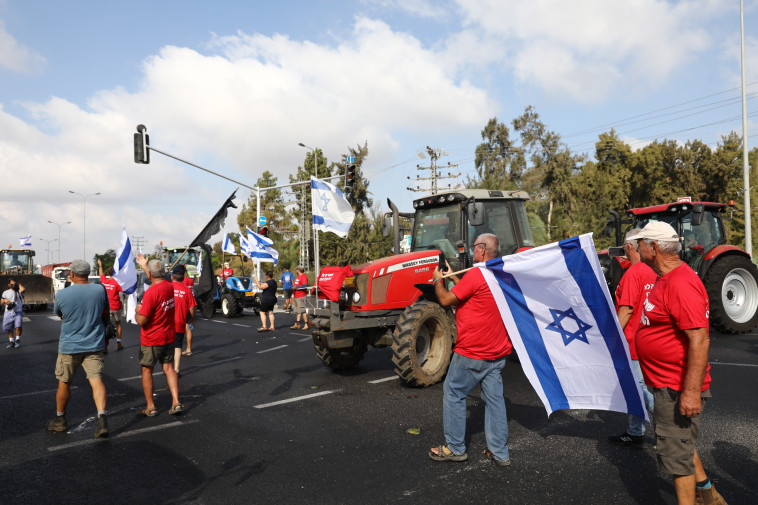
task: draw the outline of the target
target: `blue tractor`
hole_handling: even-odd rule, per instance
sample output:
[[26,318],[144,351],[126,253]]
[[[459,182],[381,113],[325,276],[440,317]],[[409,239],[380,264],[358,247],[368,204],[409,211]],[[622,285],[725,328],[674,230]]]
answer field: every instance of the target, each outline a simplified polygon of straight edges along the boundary
[[244,308],[252,308],[257,316],[261,303],[261,298],[253,280],[249,277],[228,277],[224,284],[220,286],[214,301],[214,305],[220,309],[223,316],[227,318],[241,316]]

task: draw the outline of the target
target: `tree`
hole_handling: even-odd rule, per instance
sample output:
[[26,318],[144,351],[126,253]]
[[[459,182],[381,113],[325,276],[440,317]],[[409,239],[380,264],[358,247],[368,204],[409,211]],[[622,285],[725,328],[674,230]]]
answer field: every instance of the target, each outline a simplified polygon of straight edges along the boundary
[[116,251],[112,249],[108,249],[105,253],[101,254],[95,254],[93,258],[93,262],[91,266],[93,275],[98,272],[98,260],[102,261],[103,271],[107,276],[113,266],[114,266],[116,258]]
[[471,188],[498,189],[516,189],[521,187],[521,178],[526,164],[523,151],[520,147],[514,145],[510,138],[510,132],[506,125],[498,122],[496,117],[492,117],[481,132],[481,136],[484,141],[475,150],[475,167],[477,171],[477,178],[467,180],[466,187]]

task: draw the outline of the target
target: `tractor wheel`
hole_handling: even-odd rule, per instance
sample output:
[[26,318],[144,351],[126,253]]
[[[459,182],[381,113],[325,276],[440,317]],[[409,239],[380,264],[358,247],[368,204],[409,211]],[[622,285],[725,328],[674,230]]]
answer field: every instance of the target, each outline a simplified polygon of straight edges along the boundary
[[752,330],[758,323],[758,268],[745,256],[728,256],[718,260],[709,270],[705,277],[704,282],[709,295],[711,325],[723,333],[734,334],[741,334]]
[[429,301],[420,301],[406,308],[398,320],[392,336],[393,340],[392,351],[396,373],[406,385],[428,387],[440,381],[448,368],[452,352],[454,331],[447,313],[439,304]]
[[233,295],[229,294],[224,294],[221,299],[221,311],[224,316],[228,318],[234,317],[238,312],[239,308],[239,303]]
[[333,370],[346,370],[355,367],[363,358],[367,349],[367,342],[361,338],[359,334],[355,336],[353,346],[348,348],[341,348],[333,349],[327,348],[319,344],[315,344],[315,348],[317,355],[324,365]]
[[201,305],[200,310],[201,313],[204,317],[209,318],[213,317],[216,311],[215,301],[212,298]]

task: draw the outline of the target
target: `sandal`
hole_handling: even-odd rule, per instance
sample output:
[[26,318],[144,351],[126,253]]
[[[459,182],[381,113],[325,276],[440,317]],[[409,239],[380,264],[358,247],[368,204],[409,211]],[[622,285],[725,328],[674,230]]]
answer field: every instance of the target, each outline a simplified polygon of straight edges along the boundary
[[188,357],[192,355],[192,352],[190,351],[185,351],[181,353],[182,356],[186,356]]
[[136,415],[140,416],[153,417],[158,415],[158,413],[157,409],[153,407],[153,408],[148,409],[148,407],[144,407],[137,410]]
[[275,331],[275,327],[269,327],[268,330],[271,331]]
[[175,404],[177,405],[173,405],[169,411],[170,416],[171,415],[176,415],[182,413],[184,408],[182,404]]
[[436,461],[454,461],[458,462],[467,460],[468,456],[467,453],[460,454],[456,454],[451,451],[446,445],[441,445],[436,448],[438,453],[434,453],[431,449],[427,455],[432,459]]
[[265,327],[258,328],[257,332],[264,332],[269,331],[269,329]]
[[511,462],[510,463],[510,459],[506,460],[500,460],[496,459],[491,451],[487,448],[485,448],[483,452],[486,458],[490,460],[500,467],[505,467],[510,466]]

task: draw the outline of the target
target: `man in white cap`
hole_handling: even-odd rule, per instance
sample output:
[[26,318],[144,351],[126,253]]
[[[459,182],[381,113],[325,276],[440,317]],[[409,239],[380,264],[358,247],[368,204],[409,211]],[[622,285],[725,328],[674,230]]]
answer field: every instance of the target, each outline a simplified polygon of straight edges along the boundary
[[224,267],[222,271],[222,278],[224,282],[225,282],[227,278],[235,276],[234,275],[234,271],[232,267],[231,269],[229,262],[224,262]]
[[646,225],[636,237],[641,258],[659,276],[644,305],[641,324],[635,339],[638,356],[646,384],[650,387],[654,397],[654,422],[657,458],[662,468],[672,474],[679,505],[698,503],[725,505],[725,501],[713,486],[695,449],[704,405],[711,396],[708,358],[709,340],[709,306],[708,295],[699,277],[679,256],[682,246],[679,236],[672,226],[664,222],[652,221]]

